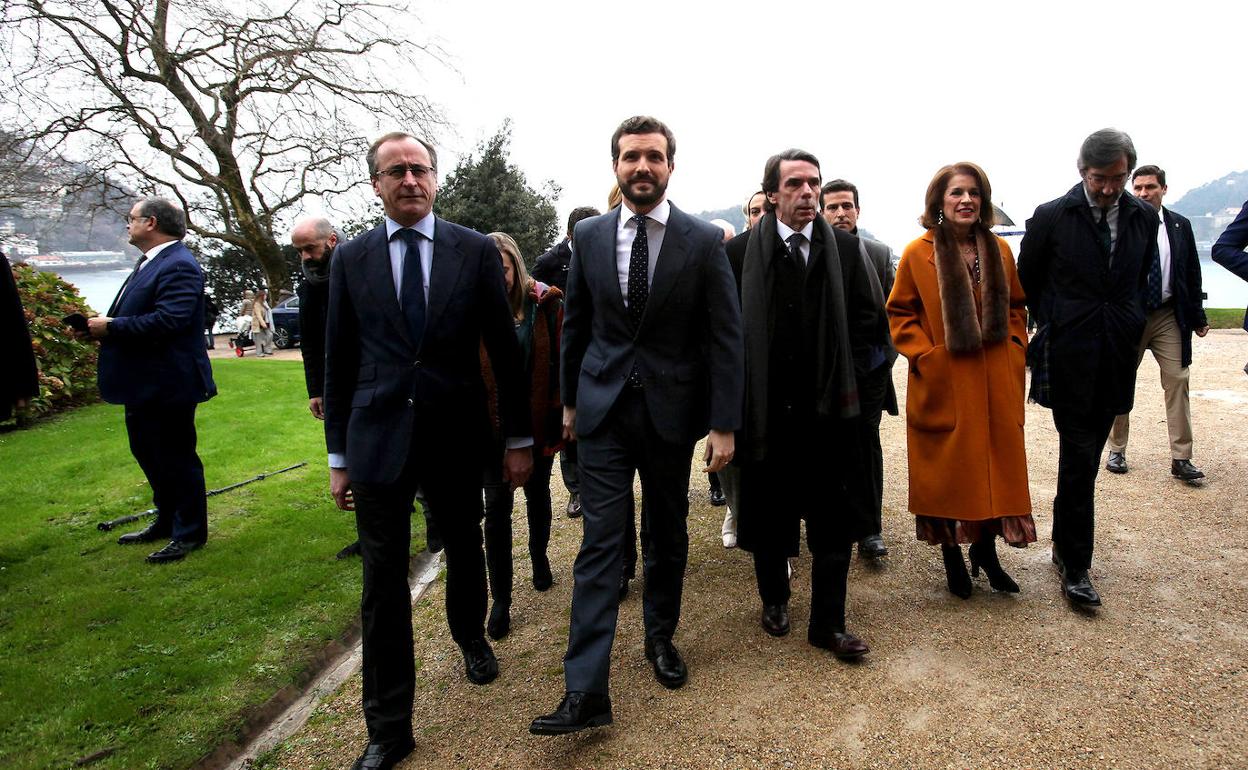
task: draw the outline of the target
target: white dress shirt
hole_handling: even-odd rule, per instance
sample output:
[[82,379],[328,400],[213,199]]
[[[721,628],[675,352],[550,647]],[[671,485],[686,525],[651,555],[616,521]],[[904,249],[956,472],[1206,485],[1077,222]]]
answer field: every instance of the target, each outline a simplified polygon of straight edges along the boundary
[[[415,240],[420,258],[424,282],[423,287],[427,307],[429,284],[432,267],[433,252],[432,248],[435,228],[435,215],[431,212],[409,228],[425,236]],[[402,238],[393,235],[404,227],[387,216],[385,222],[391,267],[396,294],[401,301],[404,256],[407,248],[406,241]]]
[[1158,239],[1157,244],[1160,257],[1161,281],[1161,302],[1166,302],[1172,297],[1171,282],[1171,249],[1164,214],[1164,207],[1159,207],[1158,211],[1159,223]]
[[799,233],[804,237],[799,245],[798,249],[803,261],[804,265],[808,264],[811,247],[811,239],[813,235],[813,220],[805,225],[801,231],[795,231],[784,223],[777,217],[776,222],[778,235],[785,246],[787,251],[788,245],[788,240],[794,233]]
[[[617,226],[616,249],[617,274],[622,296],[627,308],[628,298],[628,276],[633,242],[637,234],[637,224],[631,219],[637,214],[628,207],[627,201],[621,207]],[[648,251],[648,282],[652,283],[658,255],[661,249],[670,212],[670,203],[665,199],[645,215]]]

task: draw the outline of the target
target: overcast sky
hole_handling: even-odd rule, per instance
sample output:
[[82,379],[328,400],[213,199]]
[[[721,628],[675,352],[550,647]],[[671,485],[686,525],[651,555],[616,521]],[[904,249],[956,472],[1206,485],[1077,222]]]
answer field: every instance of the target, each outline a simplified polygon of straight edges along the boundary
[[514,125],[511,156],[534,185],[551,178],[564,189],[558,204],[561,219],[578,204],[603,207],[611,182],[609,134],[628,115],[649,113],[669,123],[678,141],[669,199],[689,213],[737,204],[758,187],[766,157],[791,146],[817,154],[825,180],[840,176],[859,184],[862,196],[862,225],[898,249],[920,232],[916,223],[927,183],[941,164],[971,159],[987,169],[996,202],[1020,223],[1041,202],[1057,197],[1078,181],[1074,158],[1084,136],[1111,125],[1132,134],[1142,163],[1156,163],[1168,171],[1171,198],[1231,171],[1248,169],[1248,104],[1243,77],[1248,15],[1241,3],[1195,0],[1180,3],[992,2],[714,3],[465,2],[461,0],[427,0],[414,4],[420,25],[413,35],[433,37],[448,52],[453,70],[429,66],[416,86],[443,106],[456,131],[440,137],[443,173],[509,117]]

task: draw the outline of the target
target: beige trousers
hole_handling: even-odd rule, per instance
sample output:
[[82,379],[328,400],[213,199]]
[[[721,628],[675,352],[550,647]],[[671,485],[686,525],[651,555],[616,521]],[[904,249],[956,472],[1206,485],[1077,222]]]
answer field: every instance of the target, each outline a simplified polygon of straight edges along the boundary
[[[1189,370],[1181,365],[1182,355],[1181,333],[1172,307],[1162,307],[1148,314],[1145,330],[1138,351],[1137,368],[1147,350],[1151,350],[1159,366],[1161,383],[1163,387],[1169,438],[1172,459],[1190,460],[1192,456],[1193,433],[1189,399]],[[1129,433],[1129,414],[1123,414],[1115,418],[1108,441],[1109,451],[1125,452]]]

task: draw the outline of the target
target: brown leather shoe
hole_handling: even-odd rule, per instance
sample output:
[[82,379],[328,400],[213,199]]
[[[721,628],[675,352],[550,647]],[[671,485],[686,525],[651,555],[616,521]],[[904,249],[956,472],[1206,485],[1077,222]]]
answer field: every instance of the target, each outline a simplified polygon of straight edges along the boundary
[[808,630],[808,642],[813,646],[831,651],[840,660],[856,660],[869,652],[869,647],[861,640],[852,634],[845,632],[824,632],[812,629]]

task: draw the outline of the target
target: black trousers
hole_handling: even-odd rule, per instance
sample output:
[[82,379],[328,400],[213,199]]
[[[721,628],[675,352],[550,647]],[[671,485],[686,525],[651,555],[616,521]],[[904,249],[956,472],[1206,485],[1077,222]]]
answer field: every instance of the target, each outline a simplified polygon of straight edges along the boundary
[[1051,413],[1059,436],[1059,453],[1057,487],[1053,508],[1052,538],[1057,554],[1069,572],[1085,571],[1091,567],[1094,538],[1094,508],[1095,482],[1100,468],[1101,458],[1115,415],[1096,411],[1091,412],[1054,408]]
[[[514,494],[509,483],[503,480],[501,465],[488,467],[484,475],[484,497],[485,505],[484,538],[485,552],[491,596],[496,604],[511,605],[513,574],[512,547],[512,516],[514,505]],[[540,557],[545,557],[550,538],[552,515],[550,484],[554,458],[537,449],[533,454],[533,470],[523,489],[525,495],[529,537],[528,548],[531,560]]]
[[688,546],[687,524],[689,473],[694,445],[664,441],[655,430],[641,390],[626,388],[601,427],[594,434],[579,437],[578,453],[584,534],[575,565],[569,644],[564,663],[567,691],[608,694],[610,658],[617,623],[625,534],[632,509],[634,472],[639,473],[645,502],[644,520],[650,539],[643,552],[646,580],[643,593],[643,618],[647,637],[672,637],[678,626]]
[[[814,632],[844,632],[847,588],[851,551],[849,546],[843,546],[830,551],[812,554],[811,579],[811,606],[809,626]],[[791,593],[787,571],[787,557],[780,551],[755,551],[754,564],[760,597],[764,605],[788,604]]]
[[423,488],[429,512],[443,540],[446,558],[446,613],[452,637],[461,647],[483,637],[487,603],[485,562],[482,547],[481,465],[469,459],[477,453],[451,450],[414,436],[407,463],[394,483],[352,483],[363,569],[363,584],[361,601],[363,706],[370,742],[387,742],[410,737],[415,680],[410,593],[408,575],[410,552],[410,517],[417,487]]
[[157,510],[156,529],[179,541],[202,543],[207,540],[207,507],[203,465],[196,452],[197,438],[194,419],[197,404],[125,406],[125,421],[131,451],[152,488],[154,506]]
[[579,482],[577,470],[577,442],[567,442],[559,454],[561,475],[563,483],[569,494],[579,494]]

